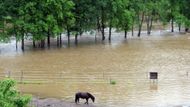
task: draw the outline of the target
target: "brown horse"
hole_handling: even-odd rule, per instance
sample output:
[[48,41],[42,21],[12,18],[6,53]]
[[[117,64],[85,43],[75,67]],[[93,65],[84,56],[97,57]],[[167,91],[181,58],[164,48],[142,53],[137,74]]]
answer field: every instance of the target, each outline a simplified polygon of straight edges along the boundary
[[79,92],[75,94],[75,102],[76,104],[79,103],[79,99],[82,98],[82,99],[86,99],[85,105],[86,104],[88,104],[88,100],[90,97],[93,102],[95,101],[95,97],[91,94],[87,92]]

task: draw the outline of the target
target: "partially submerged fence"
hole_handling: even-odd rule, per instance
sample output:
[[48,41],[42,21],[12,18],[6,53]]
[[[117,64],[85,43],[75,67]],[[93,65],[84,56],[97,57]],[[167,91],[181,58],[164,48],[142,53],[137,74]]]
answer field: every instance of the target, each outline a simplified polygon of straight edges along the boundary
[[61,71],[57,72],[43,71],[18,71],[10,72],[12,71],[8,71],[4,72],[0,72],[0,77],[1,79],[7,77],[12,78],[16,80],[20,83],[52,83],[57,82],[55,83],[64,82],[105,82],[106,78],[104,74],[105,73],[84,73],[72,73]]
[[[136,75],[135,73],[131,72],[112,72],[114,71],[106,72],[75,72],[55,71],[57,72],[51,71],[13,71],[8,71],[4,72],[0,72],[0,79],[7,77],[8,77],[12,78],[16,80],[20,83],[34,83],[38,84],[43,83],[55,83],[70,82],[85,83],[83,82],[103,83],[108,82],[111,80],[121,81],[125,82],[125,80],[132,79],[137,79]],[[143,78],[144,79],[147,79],[149,74],[141,72],[143,73],[139,75],[144,75]],[[142,78],[137,78],[139,79],[143,79]]]

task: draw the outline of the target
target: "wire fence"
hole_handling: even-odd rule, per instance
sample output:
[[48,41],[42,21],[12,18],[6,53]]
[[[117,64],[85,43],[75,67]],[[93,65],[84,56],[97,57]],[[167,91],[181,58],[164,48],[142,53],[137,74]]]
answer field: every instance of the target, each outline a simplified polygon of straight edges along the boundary
[[[50,71],[13,71],[15,72],[9,71],[5,71],[7,72],[0,72],[0,79],[8,77],[17,80],[17,82],[22,83],[29,83],[34,84],[34,83],[38,84],[43,83],[56,83],[69,82],[76,83],[74,82],[81,83],[87,82],[94,83],[102,83],[108,82],[111,80],[119,80],[123,81],[126,79],[131,79],[138,78],[134,75],[141,75],[145,76],[142,78],[146,79],[149,78],[147,73],[136,74],[131,72],[72,72],[58,71],[54,72]],[[139,77],[138,79],[140,79]]]
[[20,83],[51,83],[58,82],[56,83],[63,82],[102,82],[106,80],[107,79],[104,73],[97,73],[99,72],[93,73],[72,73],[61,71],[57,72],[41,71],[18,71],[10,72],[12,71],[8,71],[4,72],[0,72],[0,76],[1,80],[3,78],[9,77],[7,78],[12,78],[16,80]]

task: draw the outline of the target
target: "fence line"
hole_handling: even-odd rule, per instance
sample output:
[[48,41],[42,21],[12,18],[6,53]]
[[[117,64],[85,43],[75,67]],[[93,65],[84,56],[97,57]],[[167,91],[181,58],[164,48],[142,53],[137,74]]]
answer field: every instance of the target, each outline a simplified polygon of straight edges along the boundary
[[[7,77],[12,78],[16,80],[20,83],[24,83],[28,82],[33,83],[42,83],[63,82],[90,82],[88,81],[95,82],[101,82],[110,81],[108,80],[116,78],[125,79],[126,77],[126,75],[135,75],[135,74],[128,72],[93,72],[67,72],[61,71],[57,72],[43,71],[39,71],[35,70],[37,71],[16,71],[12,72],[10,71],[4,72],[0,72],[0,78],[2,78]],[[144,75],[143,73],[142,75]]]

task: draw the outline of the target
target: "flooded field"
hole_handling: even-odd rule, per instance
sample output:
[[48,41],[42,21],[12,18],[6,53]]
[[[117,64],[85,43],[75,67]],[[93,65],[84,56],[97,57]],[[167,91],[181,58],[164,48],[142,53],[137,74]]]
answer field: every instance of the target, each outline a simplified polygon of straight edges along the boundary
[[[54,48],[42,50],[36,50],[30,49],[30,45],[28,44],[24,53],[19,50],[15,51],[14,42],[7,45],[2,44],[0,48],[0,74],[2,79],[6,75],[8,75],[23,83],[18,85],[22,93],[27,93],[44,98],[49,97],[62,99],[69,102],[74,102],[74,94],[79,91],[87,91],[91,93],[96,97],[96,102],[93,104],[99,107],[173,107],[190,105],[190,43],[189,34],[174,34],[165,32],[164,34],[155,33],[151,36],[144,36],[141,38],[129,37],[126,41],[122,35],[115,34],[111,43],[107,42],[102,43],[100,40],[96,43],[94,41],[94,37],[88,37],[88,40],[82,40],[86,37],[80,37],[78,46],[72,46],[68,49],[65,44],[62,48]],[[149,72],[158,72],[158,80],[153,82],[149,80]],[[115,81],[116,85],[111,85],[109,81]],[[66,39],[64,42],[66,45]]]

